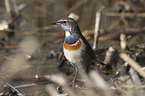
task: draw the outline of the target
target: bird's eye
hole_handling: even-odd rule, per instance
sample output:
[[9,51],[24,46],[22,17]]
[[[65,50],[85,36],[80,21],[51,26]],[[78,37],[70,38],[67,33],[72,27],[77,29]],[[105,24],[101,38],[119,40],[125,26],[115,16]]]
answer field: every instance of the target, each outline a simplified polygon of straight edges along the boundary
[[63,23],[66,23],[66,21],[63,21]]

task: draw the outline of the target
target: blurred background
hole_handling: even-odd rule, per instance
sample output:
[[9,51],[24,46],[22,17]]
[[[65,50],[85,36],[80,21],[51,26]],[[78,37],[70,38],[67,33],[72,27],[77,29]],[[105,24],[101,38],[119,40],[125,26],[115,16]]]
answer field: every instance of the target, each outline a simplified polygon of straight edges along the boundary
[[[135,46],[139,44],[144,47],[145,35],[144,33],[145,29],[145,0],[0,0],[0,62],[0,66],[1,70],[0,77],[0,85],[1,83],[0,90],[1,94],[14,94],[10,87],[6,82],[18,89],[21,93],[30,96],[41,96],[48,94],[45,89],[45,83],[51,83],[43,78],[45,75],[56,74],[61,72],[55,68],[59,66],[60,59],[62,55],[62,47],[64,36],[64,31],[57,26],[50,24],[55,22],[61,18],[69,16],[70,14],[77,17],[77,21],[82,32],[92,46],[93,46],[94,34],[95,27],[96,21],[96,13],[100,10],[101,15],[99,31],[100,32],[98,44],[97,49],[105,49],[111,46],[114,48],[120,49],[120,34],[123,33],[127,36],[128,46]],[[29,87],[24,87],[23,85],[27,85]],[[66,65],[69,67],[72,65]],[[38,80],[39,76],[41,78]]]

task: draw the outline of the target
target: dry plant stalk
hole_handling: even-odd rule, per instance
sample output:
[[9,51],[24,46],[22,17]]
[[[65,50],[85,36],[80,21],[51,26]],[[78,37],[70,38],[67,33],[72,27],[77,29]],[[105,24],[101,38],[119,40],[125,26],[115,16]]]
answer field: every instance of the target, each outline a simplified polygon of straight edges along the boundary
[[104,64],[109,64],[113,55],[113,54],[115,50],[111,47],[110,46],[106,53],[104,62],[106,63]]
[[78,19],[79,21],[79,16],[78,15],[74,13],[71,13],[67,16],[71,18],[72,18],[77,21]]
[[14,4],[14,9],[17,16],[19,15],[19,9],[17,5],[16,0],[12,0],[13,6]]
[[53,85],[48,85],[47,84],[46,89],[51,96],[59,96],[59,93],[58,93]]
[[98,42],[99,32],[100,24],[101,16],[101,12],[104,7],[105,6],[101,7],[96,13],[96,17],[95,26],[95,31],[94,38],[93,49],[96,49]]
[[24,95],[19,92],[16,88],[11,85],[7,83],[8,87],[9,86],[19,94],[17,95],[24,96]]
[[20,10],[20,11],[26,7],[26,5],[27,4],[23,3],[18,6],[18,10]]
[[5,4],[7,13],[11,12],[10,3],[9,5],[9,0],[5,0]]
[[127,42],[126,35],[122,33],[120,36],[120,45],[122,50],[125,50],[127,46]]
[[[125,13],[124,16],[126,17],[130,17],[134,16],[144,18],[145,17],[145,13]],[[107,16],[114,17],[123,15],[121,14],[123,13],[110,12],[104,12],[103,14]]]
[[[131,75],[131,77],[133,81],[135,84],[136,85],[138,86],[135,86],[135,88],[139,86],[142,86],[142,83],[139,77],[136,72],[135,72],[133,68],[130,68],[129,72]],[[136,90],[139,92],[140,96],[144,96],[144,92],[145,93],[143,89],[141,88]]]
[[131,77],[135,84],[140,86],[141,84],[142,86],[141,81],[138,76],[136,72],[135,72],[133,68],[130,68],[129,72],[131,76]]
[[102,91],[103,95],[106,96],[112,96],[112,94],[108,84],[99,74],[97,71],[93,71],[91,72],[90,73],[90,78],[92,81],[92,85],[93,83],[94,87]]
[[145,78],[145,71],[141,69],[141,66],[127,55],[128,54],[122,53],[120,53],[120,57],[125,61],[129,63],[130,66],[136,70],[139,74]]
[[33,83],[29,84],[27,84],[15,86],[14,88],[19,88],[30,87],[38,85],[39,84]]

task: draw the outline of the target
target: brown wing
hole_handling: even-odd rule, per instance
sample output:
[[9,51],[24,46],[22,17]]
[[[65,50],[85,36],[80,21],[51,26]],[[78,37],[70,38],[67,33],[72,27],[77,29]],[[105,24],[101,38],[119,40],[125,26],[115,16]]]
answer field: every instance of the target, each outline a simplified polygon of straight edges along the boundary
[[94,52],[87,40],[83,37],[82,36],[83,41],[85,44],[85,50],[88,56],[89,56],[93,59],[97,58],[96,57],[95,53]]

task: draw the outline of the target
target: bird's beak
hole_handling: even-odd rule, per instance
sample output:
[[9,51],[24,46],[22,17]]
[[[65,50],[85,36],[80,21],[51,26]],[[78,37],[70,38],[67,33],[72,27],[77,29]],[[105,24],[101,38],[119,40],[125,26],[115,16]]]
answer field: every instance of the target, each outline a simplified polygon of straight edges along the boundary
[[59,23],[55,22],[50,24],[54,25],[57,25]]
[[58,25],[63,23],[61,22],[56,22],[52,23],[52,25]]

